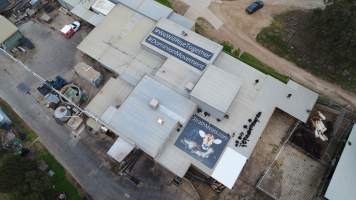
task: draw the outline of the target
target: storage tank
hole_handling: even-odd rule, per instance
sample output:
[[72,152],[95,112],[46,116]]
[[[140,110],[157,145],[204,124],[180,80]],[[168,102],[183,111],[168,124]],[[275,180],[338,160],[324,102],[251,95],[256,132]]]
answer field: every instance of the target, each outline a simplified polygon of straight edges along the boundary
[[69,120],[71,115],[71,113],[69,109],[67,107],[63,106],[59,106],[55,111],[54,113],[54,117],[56,120],[57,121],[63,123]]
[[[72,84],[68,84],[63,87],[60,92],[69,99],[73,102],[77,104],[81,101],[83,96],[82,91],[77,85],[70,83]],[[66,100],[60,96],[62,102],[66,102]]]

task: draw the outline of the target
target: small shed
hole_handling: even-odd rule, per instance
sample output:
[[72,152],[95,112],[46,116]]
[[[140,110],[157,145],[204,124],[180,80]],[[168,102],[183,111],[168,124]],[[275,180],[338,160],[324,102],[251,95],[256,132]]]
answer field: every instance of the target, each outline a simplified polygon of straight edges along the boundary
[[4,49],[5,50],[10,50],[20,44],[20,40],[23,36],[22,35],[19,31],[18,28],[7,19],[4,16],[0,15],[0,48]]
[[86,64],[87,63],[80,62],[74,67],[75,73],[79,75],[82,78],[90,82],[93,86],[98,87],[100,84],[103,78],[103,77],[100,72],[97,71],[92,67]]
[[130,153],[135,147],[136,146],[119,137],[111,147],[107,153],[108,155],[114,159],[119,162],[122,162]]

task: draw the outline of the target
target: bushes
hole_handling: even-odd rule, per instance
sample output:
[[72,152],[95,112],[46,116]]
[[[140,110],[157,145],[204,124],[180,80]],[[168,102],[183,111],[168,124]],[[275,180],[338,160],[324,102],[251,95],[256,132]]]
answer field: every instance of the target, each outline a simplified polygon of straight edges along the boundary
[[168,0],[154,0],[157,2],[170,8],[172,8],[171,2]]
[[55,187],[56,192],[61,192],[65,191],[66,194],[69,200],[80,200],[81,198],[79,193],[76,187],[67,179],[65,170],[51,154],[45,149],[40,149],[44,147],[39,147],[39,149],[38,149],[40,152],[38,156],[38,160],[43,160],[48,164],[49,168],[55,172],[55,175],[49,178]]
[[296,10],[283,13],[274,17],[274,21],[270,26],[265,28],[257,35],[256,40],[276,54],[293,62],[300,67],[309,71],[315,75],[333,83],[336,83],[342,87],[356,93],[356,61],[355,57],[356,47],[356,36],[355,32],[356,22],[355,0],[328,0],[325,8],[306,11],[304,10]]
[[51,183],[48,176],[43,172],[38,170],[37,167],[36,161],[26,158],[15,155],[9,154],[2,158],[2,161],[0,167],[0,193],[12,193],[15,200],[16,199],[30,199],[27,197],[31,196],[35,197],[40,200],[41,199],[53,199],[54,190],[51,187]]
[[[34,156],[30,158],[26,158],[13,155],[8,152],[0,151],[0,193],[5,193],[8,196],[13,200],[44,200],[48,199],[52,200],[55,192],[65,192],[69,200],[80,200],[81,198],[78,190],[67,178],[65,170],[51,154],[39,143],[34,143],[31,147]],[[13,122],[14,127],[18,131],[26,133],[28,137],[26,142],[34,141],[32,140],[37,137],[36,133],[29,127],[5,101],[0,98],[0,107],[3,109]],[[37,160],[43,160],[48,164],[49,168],[55,172],[54,176],[50,177],[44,172],[37,170]],[[55,185],[55,189],[51,187]],[[1,194],[0,195],[0,199],[2,199]]]
[[287,83],[289,79],[289,77],[285,75],[283,75],[274,70],[274,69],[258,60],[257,58],[250,54],[246,52],[242,53],[239,59],[249,65],[262,72],[266,74],[268,74],[277,79],[285,83]]

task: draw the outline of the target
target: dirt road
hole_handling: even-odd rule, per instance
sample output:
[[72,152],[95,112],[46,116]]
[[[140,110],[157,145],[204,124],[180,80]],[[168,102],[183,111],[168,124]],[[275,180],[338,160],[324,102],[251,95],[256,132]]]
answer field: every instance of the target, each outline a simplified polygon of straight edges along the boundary
[[265,7],[253,15],[246,15],[244,11],[245,7],[249,4],[250,0],[240,0],[236,1],[220,1],[212,3],[209,8],[212,12],[224,22],[224,25],[217,30],[212,30],[210,36],[214,37],[215,39],[229,41],[239,48],[252,54],[265,63],[274,68],[281,73],[288,75],[294,80],[312,89],[317,92],[330,98],[340,104],[355,109],[356,107],[356,94],[349,92],[334,84],[321,79],[298,67],[294,64],[274,54],[260,45],[255,40],[257,33],[264,27],[269,25],[272,21],[273,15],[294,9],[308,9],[318,7],[322,5],[319,1],[304,0],[296,2],[281,0],[265,0]]

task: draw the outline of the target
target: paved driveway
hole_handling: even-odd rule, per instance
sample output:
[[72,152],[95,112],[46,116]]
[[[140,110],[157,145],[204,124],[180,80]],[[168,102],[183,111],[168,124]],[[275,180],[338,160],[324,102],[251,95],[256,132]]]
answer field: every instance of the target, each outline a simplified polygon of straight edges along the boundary
[[194,21],[199,17],[203,17],[213,25],[215,29],[219,29],[223,24],[223,23],[214,13],[209,10],[209,5],[213,2],[219,2],[221,1],[211,0],[181,0],[185,3],[190,6],[186,13],[183,15]]

